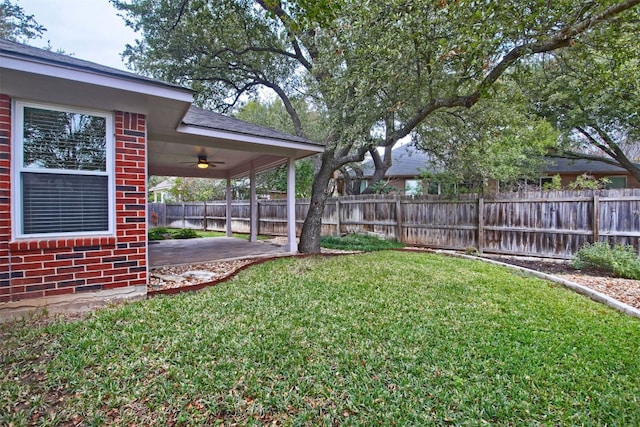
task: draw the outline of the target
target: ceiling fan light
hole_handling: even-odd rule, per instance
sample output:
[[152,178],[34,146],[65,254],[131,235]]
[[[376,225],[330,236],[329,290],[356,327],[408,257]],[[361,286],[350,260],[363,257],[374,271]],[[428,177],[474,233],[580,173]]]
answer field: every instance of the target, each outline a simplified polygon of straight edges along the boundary
[[207,161],[202,159],[200,159],[197,164],[197,167],[203,169],[205,169],[209,167],[209,165]]

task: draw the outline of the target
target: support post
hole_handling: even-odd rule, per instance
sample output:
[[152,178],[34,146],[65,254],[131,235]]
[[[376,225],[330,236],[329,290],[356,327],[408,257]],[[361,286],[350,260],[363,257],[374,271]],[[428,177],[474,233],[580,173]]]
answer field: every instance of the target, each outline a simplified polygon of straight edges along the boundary
[[482,255],[484,248],[484,201],[483,197],[479,197],[478,202],[478,253]]
[[232,201],[231,184],[231,180],[227,177],[226,184],[226,213],[225,211],[226,219],[226,237],[232,237],[232,218],[231,213]]
[[295,212],[296,198],[295,171],[295,157],[291,157],[288,159],[287,170],[287,226],[288,248],[290,253],[297,253],[298,247],[296,237],[296,216]]
[[257,242],[257,204],[256,181],[256,174],[252,164],[250,171],[250,231],[249,242]]

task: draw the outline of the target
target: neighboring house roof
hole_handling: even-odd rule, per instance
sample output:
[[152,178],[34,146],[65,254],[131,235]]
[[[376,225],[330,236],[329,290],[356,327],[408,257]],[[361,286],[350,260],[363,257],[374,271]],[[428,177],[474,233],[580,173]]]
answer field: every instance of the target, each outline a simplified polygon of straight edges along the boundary
[[[428,153],[418,149],[411,144],[406,144],[392,150],[392,165],[386,172],[385,177],[415,177],[419,176],[426,170],[434,170],[433,161]],[[362,164],[363,176],[368,177],[372,176],[375,169],[375,167],[372,159],[368,159]]]
[[268,128],[250,123],[214,112],[193,106],[192,105],[183,120],[183,124],[189,126],[195,126],[208,129],[219,130],[241,134],[273,139],[281,141],[283,140],[317,145],[321,146],[321,144],[313,142],[307,139],[278,131]]
[[[630,173],[625,169],[621,167],[612,165],[604,162],[581,159],[549,158],[546,165],[544,172],[549,174],[574,173],[578,174],[587,173],[592,173],[625,174]],[[640,163],[636,165],[640,168]]]
[[167,179],[162,181],[148,190],[150,192],[159,192],[171,190],[174,186],[176,182],[176,181],[175,177],[171,177]]
[[[387,177],[416,177],[421,175],[425,170],[434,169],[433,161],[429,154],[416,148],[412,144],[408,144],[395,148],[392,152],[392,165],[384,176]],[[549,174],[580,174],[584,173],[599,174],[626,174],[630,173],[626,169],[603,162],[582,159],[548,158],[544,169],[544,173]],[[375,169],[372,159],[368,159],[362,163],[363,176],[368,177],[372,176]]]

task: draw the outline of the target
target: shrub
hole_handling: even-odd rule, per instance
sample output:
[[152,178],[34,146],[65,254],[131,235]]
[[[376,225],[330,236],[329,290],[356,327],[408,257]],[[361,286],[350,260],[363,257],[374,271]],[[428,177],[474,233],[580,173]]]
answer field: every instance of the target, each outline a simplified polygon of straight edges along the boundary
[[580,269],[587,267],[595,268],[612,273],[617,276],[631,279],[640,280],[640,261],[633,247],[629,245],[617,245],[611,246],[605,242],[596,242],[584,246],[579,250],[572,264],[575,268]]
[[169,236],[169,232],[167,228],[161,227],[157,227],[159,228],[154,228],[149,230],[148,233],[148,239],[151,240],[164,240]]
[[196,230],[192,229],[181,229],[172,233],[172,237],[175,239],[188,239],[195,238],[199,237],[199,236]]
[[567,189],[577,191],[581,190],[596,190],[605,188],[605,187],[612,182],[606,178],[602,178],[598,179],[586,173],[584,173],[576,178],[576,180],[568,184]]
[[363,251],[372,251],[399,248],[403,247],[403,244],[390,240],[386,240],[373,236],[353,233],[342,237],[332,236],[323,236],[321,239],[321,246],[326,248],[346,250]]

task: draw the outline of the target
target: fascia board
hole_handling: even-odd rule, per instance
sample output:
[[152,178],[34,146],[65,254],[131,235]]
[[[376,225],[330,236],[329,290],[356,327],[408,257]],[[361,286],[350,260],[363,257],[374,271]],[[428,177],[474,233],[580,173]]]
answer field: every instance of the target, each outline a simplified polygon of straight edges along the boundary
[[297,151],[307,151],[319,153],[325,151],[323,146],[312,144],[307,144],[299,142],[287,141],[272,138],[268,138],[232,132],[186,125],[180,125],[177,129],[178,132],[186,134],[201,136],[237,142],[241,142],[265,146],[274,147]]
[[33,61],[4,56],[0,67],[8,69],[79,82],[137,93],[191,103],[193,102],[193,92],[188,89],[184,89],[156,84],[149,82],[137,81],[116,76],[109,76],[94,72],[80,70]]

